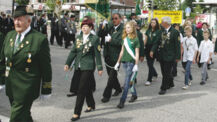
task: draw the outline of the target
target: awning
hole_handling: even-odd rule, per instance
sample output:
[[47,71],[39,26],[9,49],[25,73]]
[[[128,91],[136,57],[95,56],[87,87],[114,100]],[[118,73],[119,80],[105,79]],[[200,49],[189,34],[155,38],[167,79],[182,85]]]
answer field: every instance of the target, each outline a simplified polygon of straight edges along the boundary
[[49,7],[42,3],[40,4],[34,4],[33,7],[34,10],[49,10]]
[[[136,7],[134,6],[132,6],[128,5],[113,1],[110,1],[111,9],[118,9],[131,8],[129,9],[134,8]],[[85,0],[80,0],[79,3],[74,3],[76,2],[72,3],[65,3],[67,4],[81,6],[85,6]],[[94,1],[96,2],[96,0],[95,0],[89,0],[93,2]]]
[[120,3],[118,2],[112,1],[110,2],[111,6],[111,9],[118,9],[131,8],[135,8],[135,6],[132,6]]
[[206,5],[217,6],[217,2],[193,2],[193,4],[200,5]]

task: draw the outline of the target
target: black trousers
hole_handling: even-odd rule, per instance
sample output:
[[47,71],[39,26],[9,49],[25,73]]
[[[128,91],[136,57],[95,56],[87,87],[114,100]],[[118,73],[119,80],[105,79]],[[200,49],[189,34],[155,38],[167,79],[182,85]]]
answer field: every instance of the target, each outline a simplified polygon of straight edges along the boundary
[[50,43],[53,45],[54,41],[54,38],[56,38],[57,44],[61,46],[62,46],[62,42],[60,40],[59,31],[51,31]]
[[147,81],[152,82],[152,77],[154,76],[158,76],[158,75],[154,67],[154,61],[155,59],[150,57],[149,55],[146,56],[147,62],[147,64],[149,69]]
[[74,111],[74,114],[76,114],[80,116],[81,114],[82,109],[84,102],[84,101],[86,97],[86,101],[89,108],[90,107],[95,108],[95,102],[93,97],[93,93],[91,89],[91,83],[89,79],[92,74],[93,74],[93,70],[87,70],[83,71],[80,71],[80,75],[77,77],[80,77],[80,79],[78,87],[78,91],[77,95],[76,104]]
[[15,100],[14,100],[11,98],[9,98],[10,103],[11,105],[11,109],[10,122],[33,122],[33,120],[31,116],[31,107],[33,103],[33,100],[28,100],[28,99],[24,102],[19,102]]
[[172,74],[173,76],[177,75],[177,63],[176,60],[173,64],[172,69]]
[[164,61],[160,61],[161,70],[163,78],[162,77],[162,81],[161,90],[167,90],[169,88],[174,86],[173,78],[172,71],[172,67],[174,62],[173,61],[171,62]]
[[111,96],[113,87],[116,91],[120,91],[121,92],[122,91],[119,81],[117,77],[117,71],[106,66],[107,72],[109,79],[108,77],[107,85],[104,91],[103,96],[104,97],[109,99]]
[[[75,70],[71,81],[70,90],[71,93],[77,93],[78,91],[79,84],[80,80],[80,77],[79,77],[81,74],[81,70]],[[91,90],[94,91],[96,90],[96,83],[94,75],[94,72],[93,72],[89,79],[91,83]]]
[[61,36],[60,37],[61,43],[64,38],[65,48],[69,48],[68,47],[70,43],[70,39],[69,34],[66,33],[68,32],[61,32]]
[[73,42],[74,44],[76,39],[75,38],[75,34],[68,34],[69,36],[69,40]]

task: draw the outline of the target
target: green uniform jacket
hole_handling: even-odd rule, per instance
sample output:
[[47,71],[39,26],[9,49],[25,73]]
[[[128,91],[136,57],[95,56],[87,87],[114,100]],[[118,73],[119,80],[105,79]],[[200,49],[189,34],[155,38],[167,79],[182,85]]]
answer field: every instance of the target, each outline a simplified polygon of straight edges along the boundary
[[[39,96],[40,92],[40,88],[42,94],[50,94],[51,92],[51,86],[52,74],[50,54],[50,50],[47,39],[44,35],[32,29],[31,29],[29,33],[27,33],[19,46],[19,50],[17,52],[13,53],[14,44],[16,39],[17,32],[16,31],[12,31],[8,33],[6,37],[3,45],[3,49],[1,53],[1,66],[11,67],[7,78],[5,75],[6,93],[7,96],[15,101],[22,103],[26,101],[27,99],[29,100],[33,100],[35,99]],[[1,77],[1,82],[4,77]],[[29,56],[31,53],[31,57]]]
[[157,43],[154,44],[152,50],[154,52],[158,50],[159,47],[159,50],[160,60],[165,61],[172,62],[176,60],[176,59],[180,59],[181,54],[180,51],[179,39],[180,35],[179,32],[172,27],[170,28],[168,33],[165,32],[165,30],[162,30],[160,34],[161,36]]
[[111,42],[107,42],[105,45],[104,50],[104,57],[107,64],[112,65],[112,66],[116,64],[117,60],[118,60],[121,49],[122,45],[121,47],[122,38],[123,26],[125,26],[121,23],[116,30],[116,32],[113,25],[114,24],[109,24],[105,29],[107,30],[105,31],[106,35],[109,33],[111,37]]
[[[198,46],[200,45],[201,41],[203,41],[204,40],[203,35],[203,30],[201,29],[198,30],[197,38]],[[209,38],[212,42],[212,37],[211,30],[209,28],[208,30],[210,34],[210,36]]]
[[[89,41],[87,41],[84,45],[83,42],[83,34],[81,34],[77,37],[76,44],[72,49],[67,59],[65,64],[69,66],[71,66],[71,65],[74,60],[74,66],[77,71],[79,67],[80,64],[80,69],[83,70],[95,70],[95,68],[97,63],[97,67],[98,71],[103,70],[100,51],[101,50],[99,42],[99,38],[96,36],[92,34],[89,35]],[[95,63],[95,57],[96,59],[96,65]]]
[[144,55],[144,46],[143,37],[142,33],[138,30],[137,31],[137,36],[139,40],[140,44],[139,55],[139,57],[144,57],[145,53]]
[[146,51],[148,52],[148,56],[150,52],[148,51],[151,50],[152,50],[154,53],[156,49],[155,49],[154,45],[158,44],[159,40],[160,40],[161,32],[160,30],[157,30],[151,33],[152,30],[150,29],[148,29],[145,34],[146,34],[147,38]]
[[0,32],[0,50],[2,50],[2,46],[4,41],[4,37],[3,33]]
[[[2,49],[3,44],[4,40],[4,37],[3,33],[0,32],[0,52]],[[0,76],[3,77],[4,77],[4,72],[5,66],[1,65],[0,66]],[[0,80],[0,85],[4,85],[5,84],[5,80],[4,79],[0,79],[1,81]],[[1,62],[0,61],[0,63],[1,63]],[[2,63],[3,63],[3,62],[2,61]]]

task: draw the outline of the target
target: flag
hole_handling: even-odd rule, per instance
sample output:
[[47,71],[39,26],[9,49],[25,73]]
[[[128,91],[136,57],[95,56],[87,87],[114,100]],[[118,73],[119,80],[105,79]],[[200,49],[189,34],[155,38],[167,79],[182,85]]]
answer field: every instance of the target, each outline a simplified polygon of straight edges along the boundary
[[[92,3],[93,0],[85,0],[85,5],[89,8],[90,8],[94,11],[98,13],[100,15],[105,18],[108,18],[110,13],[110,9],[109,0],[97,0],[99,1],[95,0],[94,1],[96,2],[94,3],[93,1]],[[88,1],[90,1],[92,2],[90,2]]]
[[141,15],[140,2],[140,0],[136,0],[136,15]]

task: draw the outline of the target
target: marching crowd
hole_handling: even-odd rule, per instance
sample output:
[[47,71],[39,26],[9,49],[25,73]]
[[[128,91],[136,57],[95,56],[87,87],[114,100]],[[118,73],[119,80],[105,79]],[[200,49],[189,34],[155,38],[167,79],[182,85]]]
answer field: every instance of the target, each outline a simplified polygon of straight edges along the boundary
[[[200,26],[196,26],[191,19],[187,19],[183,26],[171,23],[171,17],[164,16],[160,24],[156,18],[151,19],[148,28],[144,34],[141,33],[141,21],[137,18],[136,14],[131,14],[130,20],[123,19],[122,15],[118,13],[113,13],[111,21],[105,20],[101,22],[97,31],[95,30],[93,20],[88,16],[84,17],[80,27],[81,31],[77,32],[74,15],[68,16],[68,13],[64,14],[64,17],[59,19],[55,13],[51,20],[51,33],[50,40],[47,39],[47,24],[46,15],[42,14],[40,18],[30,15],[24,6],[18,6],[15,11],[12,19],[8,14],[7,19],[5,14],[1,12],[0,23],[1,32],[0,35],[1,46],[0,65],[0,90],[6,88],[6,94],[9,98],[11,106],[11,111],[10,122],[33,122],[30,111],[33,102],[41,94],[44,99],[51,97],[52,85],[51,84],[52,77],[52,73],[49,43],[53,46],[55,37],[59,46],[63,46],[63,39],[65,48],[73,44],[72,48],[65,62],[64,71],[68,71],[72,66],[74,70],[68,97],[77,96],[72,121],[80,119],[82,109],[85,99],[88,107],[84,112],[91,112],[96,109],[93,94],[96,88],[96,84],[94,74],[96,68],[98,71],[98,75],[102,76],[103,70],[102,57],[104,61],[108,77],[107,82],[101,100],[104,103],[109,102],[112,96],[117,96],[122,93],[117,108],[124,108],[125,102],[127,98],[128,91],[129,89],[132,95],[129,102],[135,102],[138,98],[136,90],[137,76],[139,68],[138,63],[144,61],[144,57],[146,57],[148,69],[148,76],[145,85],[147,86],[151,85],[152,81],[157,79],[159,73],[155,68],[154,64],[155,60],[160,62],[162,77],[162,83],[160,88],[159,95],[164,95],[171,88],[175,86],[173,79],[177,74],[177,63],[181,60],[185,74],[183,90],[186,90],[191,86],[193,78],[191,71],[191,65],[197,63],[201,70],[201,75],[202,79],[200,84],[205,85],[208,78],[208,73],[207,71],[212,63],[212,55],[217,53],[217,43],[213,42],[212,34],[209,28],[209,24],[205,22]],[[125,71],[125,81],[123,87],[120,83],[117,75],[121,64]],[[101,56],[102,49],[103,47],[103,56]],[[114,94],[111,93],[114,88]]]

